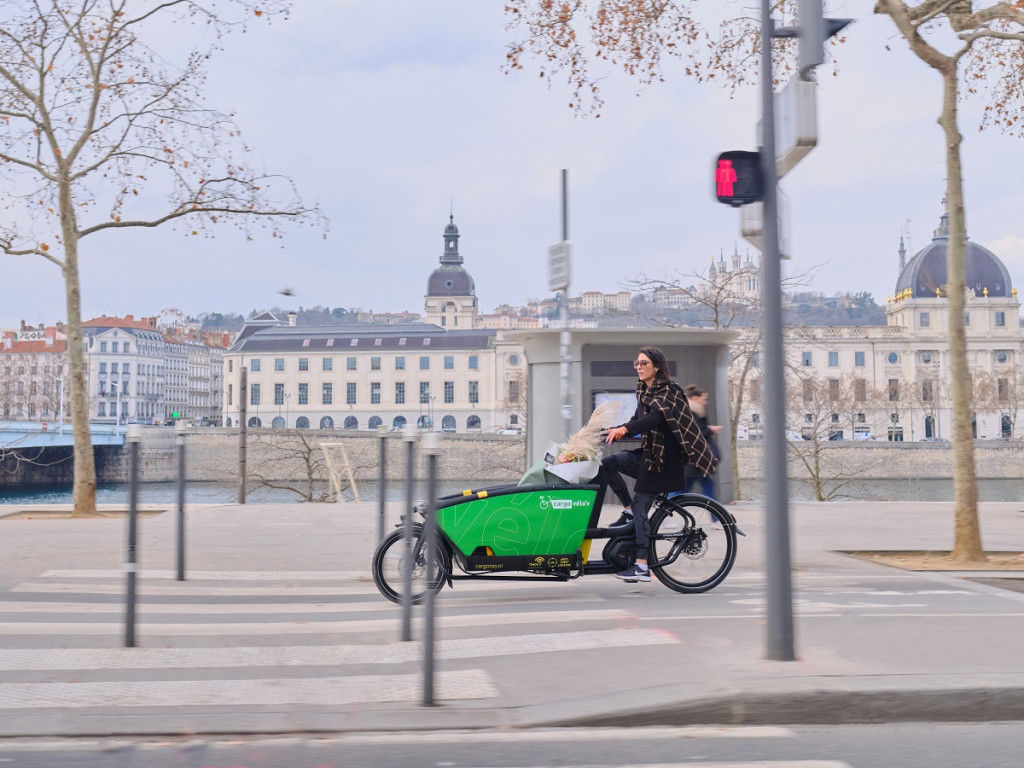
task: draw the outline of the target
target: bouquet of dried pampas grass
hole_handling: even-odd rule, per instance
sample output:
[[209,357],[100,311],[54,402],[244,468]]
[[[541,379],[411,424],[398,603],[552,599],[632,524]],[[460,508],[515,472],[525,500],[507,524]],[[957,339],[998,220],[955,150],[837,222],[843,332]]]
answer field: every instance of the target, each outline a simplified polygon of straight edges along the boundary
[[619,416],[620,405],[612,401],[606,401],[596,407],[586,425],[580,430],[569,438],[567,442],[559,446],[556,463],[562,463],[592,461],[598,458],[603,444],[602,431],[612,426]]

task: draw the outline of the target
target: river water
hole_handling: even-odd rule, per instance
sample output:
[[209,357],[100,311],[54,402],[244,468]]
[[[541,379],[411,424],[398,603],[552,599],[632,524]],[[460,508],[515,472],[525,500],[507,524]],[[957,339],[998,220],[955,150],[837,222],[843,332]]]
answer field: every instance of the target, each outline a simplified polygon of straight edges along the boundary
[[[838,490],[835,500],[879,501],[953,501],[953,479],[876,479],[848,483]],[[24,486],[0,485],[0,504],[71,504],[72,490],[70,485],[38,485]],[[237,502],[237,484],[233,482],[188,482],[186,486],[186,502],[192,504],[231,504]],[[978,484],[980,501],[1024,501],[1024,478],[1013,479],[979,479]],[[139,484],[139,504],[171,504],[177,502],[178,494],[177,484],[173,482]],[[247,503],[287,503],[301,500],[295,493],[282,489],[250,488],[247,492]],[[129,496],[128,484],[100,484],[97,493],[97,502],[101,504],[127,504]],[[479,489],[508,483],[494,480],[438,481],[438,496],[456,493],[468,488]],[[752,500],[763,500],[764,486],[760,480],[742,480],[743,497]],[[792,500],[809,501],[814,500],[813,491],[806,484],[790,480],[789,495]],[[363,482],[358,484],[359,496],[361,501],[378,501],[381,495],[378,482]],[[385,498],[390,501],[404,501],[408,492],[404,482],[387,483]],[[426,495],[426,481],[418,480],[414,489],[414,498],[421,499]],[[352,493],[348,491],[345,498],[352,500]],[[317,490],[327,491],[326,485]]]

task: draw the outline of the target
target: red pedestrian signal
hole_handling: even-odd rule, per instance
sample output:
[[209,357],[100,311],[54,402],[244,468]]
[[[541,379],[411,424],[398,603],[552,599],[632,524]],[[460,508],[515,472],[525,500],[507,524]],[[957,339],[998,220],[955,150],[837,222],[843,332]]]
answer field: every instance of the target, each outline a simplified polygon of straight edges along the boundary
[[759,201],[763,195],[763,188],[759,153],[746,151],[730,151],[719,154],[716,164],[714,178],[717,201],[736,207]]

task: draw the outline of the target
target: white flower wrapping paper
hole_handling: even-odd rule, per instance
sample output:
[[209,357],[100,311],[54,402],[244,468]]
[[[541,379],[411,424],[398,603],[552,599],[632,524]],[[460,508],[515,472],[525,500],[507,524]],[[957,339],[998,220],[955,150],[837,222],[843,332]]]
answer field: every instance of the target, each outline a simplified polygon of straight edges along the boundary
[[545,468],[546,472],[553,474],[571,484],[582,484],[594,479],[600,467],[600,460],[581,461],[551,464]]

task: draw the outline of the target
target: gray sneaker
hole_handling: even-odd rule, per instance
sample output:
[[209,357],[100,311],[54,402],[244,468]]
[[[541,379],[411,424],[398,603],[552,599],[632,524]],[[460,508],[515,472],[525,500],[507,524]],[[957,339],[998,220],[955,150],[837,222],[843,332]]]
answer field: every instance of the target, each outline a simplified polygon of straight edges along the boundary
[[624,570],[619,572],[615,573],[615,577],[627,582],[651,582],[650,570],[646,568],[642,569],[637,564],[632,564]]

